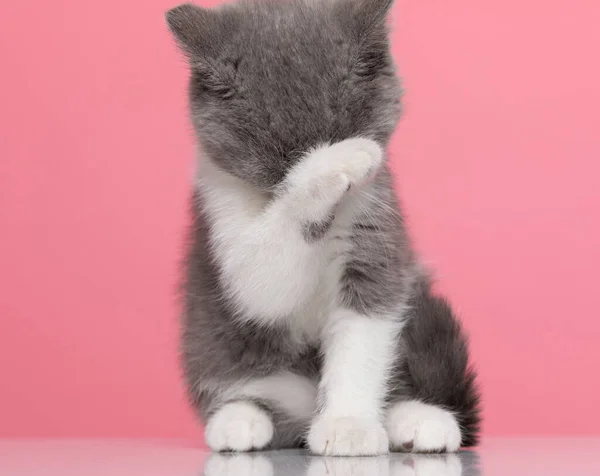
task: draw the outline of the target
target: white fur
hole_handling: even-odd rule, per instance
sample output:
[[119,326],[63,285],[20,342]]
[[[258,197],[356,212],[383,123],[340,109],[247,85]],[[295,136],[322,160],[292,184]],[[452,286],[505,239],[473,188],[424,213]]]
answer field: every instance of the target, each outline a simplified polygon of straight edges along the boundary
[[313,417],[316,406],[317,390],[315,382],[307,378],[288,372],[283,372],[260,379],[254,379],[243,384],[240,388],[236,390],[240,397],[247,397],[267,400],[275,403],[278,408],[285,410],[292,419],[307,423]]
[[356,417],[334,417],[324,416],[316,419],[311,428],[308,438],[309,447],[313,453],[329,456],[369,456],[386,454],[389,450],[388,437],[382,424],[377,419]]
[[249,454],[235,454],[231,455],[211,454],[208,459],[205,465],[204,472],[204,476],[274,476],[274,470],[271,461],[263,455]]
[[[363,186],[382,163],[383,153],[379,145],[370,140],[357,138],[315,149],[291,171],[275,200],[269,201],[268,197],[242,181],[222,171],[208,160],[202,168],[198,186],[204,197],[205,209],[212,226],[211,244],[222,269],[222,278],[242,317],[256,319],[262,324],[269,324],[275,320],[287,317],[290,323],[304,327],[304,331],[314,337],[318,334],[324,318],[337,298],[337,287],[341,270],[339,243],[322,240],[309,244],[302,235],[303,225],[324,220],[344,198],[349,186]],[[335,222],[342,227],[345,214],[342,209]]]
[[272,421],[269,415],[252,403],[240,401],[226,404],[208,420],[205,431],[205,442],[213,451],[247,451],[264,448],[271,442],[274,430]]
[[388,452],[388,439],[381,421],[387,382],[394,359],[397,338],[402,326],[399,322],[380,318],[363,316],[353,311],[339,309],[331,315],[331,322],[327,329],[325,337],[325,360],[321,384],[323,399],[323,410],[314,423],[309,433],[308,442],[310,449],[317,454],[353,456],[383,454]]
[[416,401],[398,402],[389,409],[386,424],[392,448],[402,449],[404,444],[412,442],[413,446],[412,452],[444,451],[454,452],[459,450],[461,442],[460,427],[454,415],[450,412],[441,408]]

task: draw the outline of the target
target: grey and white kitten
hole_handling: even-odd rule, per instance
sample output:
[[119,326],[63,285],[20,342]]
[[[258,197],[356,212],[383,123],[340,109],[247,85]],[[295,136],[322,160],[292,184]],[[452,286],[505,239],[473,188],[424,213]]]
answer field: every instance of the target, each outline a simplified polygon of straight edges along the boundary
[[317,455],[373,455],[395,450],[421,452],[454,451],[477,442],[479,420],[478,397],[468,360],[466,340],[446,301],[431,295],[430,284],[410,247],[384,151],[399,118],[401,91],[389,51],[386,17],[393,0],[258,0],[205,9],[186,3],[167,12],[167,24],[189,60],[191,117],[201,149],[192,210],[193,222],[186,266],[182,345],[183,366],[191,400],[205,424],[206,443],[215,451],[239,451],[307,445]]

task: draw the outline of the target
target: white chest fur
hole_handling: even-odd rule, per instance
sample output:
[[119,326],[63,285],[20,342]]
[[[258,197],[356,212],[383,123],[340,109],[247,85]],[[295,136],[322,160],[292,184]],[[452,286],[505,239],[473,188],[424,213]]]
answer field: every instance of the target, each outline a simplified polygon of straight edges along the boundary
[[340,208],[327,238],[315,243],[307,243],[302,234],[301,225],[283,214],[273,223],[265,223],[262,216],[269,199],[262,193],[211,165],[202,168],[202,178],[198,184],[204,200],[204,210],[208,217],[211,227],[210,243],[221,271],[221,279],[229,298],[233,300],[238,310],[240,319],[251,320],[264,324],[284,321],[302,340],[313,340],[319,335],[329,313],[338,302],[339,286],[343,265],[351,248],[346,235],[352,213],[350,203],[346,204]]
[[[342,270],[351,248],[347,235],[356,210],[365,209],[365,195],[348,193],[348,189],[365,189],[367,179],[381,164],[382,152],[378,145],[369,140],[357,138],[313,150],[289,173],[283,193],[274,200],[243,181],[224,172],[208,160],[204,163],[198,185],[204,199],[204,209],[211,226],[210,244],[220,270],[220,279],[229,299],[235,304],[239,318],[267,325],[274,322],[285,322],[302,336],[310,338],[318,335],[333,307],[339,304],[339,287]],[[335,211],[335,220],[325,238],[316,240],[307,239],[303,231],[306,224],[326,221]]]

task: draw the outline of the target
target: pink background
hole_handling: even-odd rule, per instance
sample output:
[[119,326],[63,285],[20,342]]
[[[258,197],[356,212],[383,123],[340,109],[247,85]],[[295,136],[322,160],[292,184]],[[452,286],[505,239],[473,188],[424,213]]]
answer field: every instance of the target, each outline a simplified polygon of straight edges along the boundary
[[[179,380],[176,353],[177,328],[176,279],[184,228],[193,145],[185,108],[186,69],[167,32],[162,15],[174,0],[152,0],[87,2],[64,0],[56,2],[3,1],[0,7],[0,271],[0,436],[138,436],[198,438],[200,433],[187,408]],[[600,333],[598,275],[600,260],[600,2],[593,0],[398,0],[395,12],[394,48],[407,88],[406,114],[390,151],[415,240],[425,259],[438,270],[440,285],[458,308],[472,337],[473,360],[480,369],[484,397],[486,435],[526,434],[592,434],[600,426],[599,395]]]

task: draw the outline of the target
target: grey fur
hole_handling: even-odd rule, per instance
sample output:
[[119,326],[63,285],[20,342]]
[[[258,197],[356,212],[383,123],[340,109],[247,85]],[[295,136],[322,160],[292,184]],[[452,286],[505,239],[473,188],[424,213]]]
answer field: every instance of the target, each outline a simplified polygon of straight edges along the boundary
[[369,193],[374,197],[370,208],[359,214],[347,237],[352,244],[352,253],[347,262],[342,281],[342,292],[345,304],[363,314],[386,315],[400,312],[398,307],[406,304],[400,296],[409,296],[412,281],[416,279],[419,273],[396,198],[390,173],[384,168],[377,176]]
[[[190,61],[191,77],[189,92],[192,122],[205,154],[225,171],[268,193],[278,189],[289,171],[308,150],[321,143],[333,143],[358,136],[371,138],[386,147],[400,115],[401,90],[389,52],[385,19],[393,0],[265,0],[241,2],[210,11],[190,5],[178,6],[167,14],[168,25]],[[306,224],[303,231],[306,240],[339,239],[351,244],[341,284],[344,303],[359,312],[376,315],[396,314],[400,320],[403,305],[411,308],[406,334],[398,343],[398,359],[388,401],[417,398],[454,410],[464,427],[464,443],[476,444],[479,418],[478,400],[473,371],[467,368],[467,343],[453,314],[444,303],[431,296],[428,281],[416,263],[387,166],[376,174],[371,190],[372,206],[361,213],[349,231],[337,229],[335,220]],[[299,343],[285,327],[259,327],[237,319],[219,277],[219,265],[211,250],[210,229],[199,193],[192,203],[192,225],[187,255],[182,326],[182,362],[191,402],[204,419],[226,402],[225,390],[233,383],[288,370],[318,382],[321,368],[320,342]],[[307,422],[293,422],[272,402],[254,402],[272,413],[276,429],[273,447],[297,446]]]
[[[385,143],[392,133],[399,115],[399,87],[389,53],[382,18],[373,17],[374,26],[366,30],[360,21],[356,27],[350,20],[356,2],[285,1],[267,0],[222,6],[218,11],[206,11],[190,5],[180,6],[167,14],[167,20],[181,47],[190,58],[191,74],[190,90],[192,119],[205,151],[227,171],[264,189],[271,189],[282,181],[290,167],[302,158],[307,150],[320,143],[335,142],[361,134]],[[365,2],[365,11],[382,1]]]
[[[187,259],[184,289],[185,306],[182,318],[182,336],[181,359],[191,404],[205,420],[228,400],[222,397],[222,392],[231,384],[253,378],[263,377],[287,370],[315,381],[319,379],[322,362],[318,347],[314,345],[300,346],[284,328],[271,327],[261,328],[236,319],[234,308],[228,306],[226,294],[218,279],[219,271],[210,252],[209,237],[210,230],[202,210],[201,198],[196,195],[191,208],[192,226]],[[292,421],[274,402],[261,401],[261,405],[270,407],[276,431],[273,447],[294,447],[300,444],[308,423]]]
[[398,361],[393,381],[402,382],[402,388],[390,393],[390,400],[404,398],[408,395],[412,398],[448,409],[456,415],[463,433],[463,445],[468,447],[477,445],[480,427],[479,396],[475,383],[476,375],[468,360],[468,343],[459,321],[455,318],[449,305],[444,298],[432,296],[430,282],[424,278],[418,282],[414,289],[414,293],[409,305],[409,319],[402,335],[405,354]]

